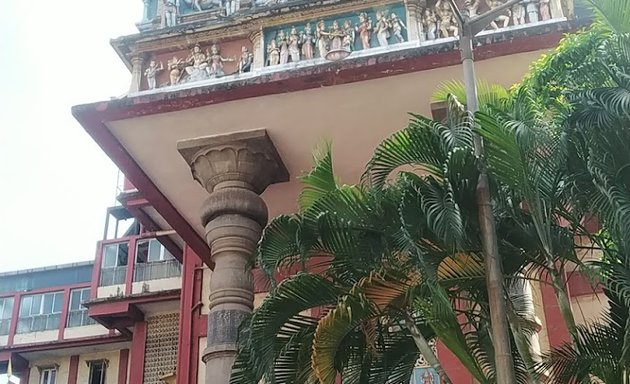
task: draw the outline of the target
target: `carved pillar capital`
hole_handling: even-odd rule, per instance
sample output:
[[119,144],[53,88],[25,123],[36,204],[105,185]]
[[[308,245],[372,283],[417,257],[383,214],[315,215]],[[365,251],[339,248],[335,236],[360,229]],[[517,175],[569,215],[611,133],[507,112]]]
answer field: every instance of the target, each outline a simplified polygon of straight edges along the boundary
[[274,146],[264,129],[194,139],[178,142],[178,150],[191,168],[193,178],[203,186],[210,194],[201,208],[201,220],[205,230],[205,235],[215,266],[210,283],[207,346],[203,353],[203,360],[206,365],[206,384],[228,383],[237,348],[238,328],[241,322],[253,308],[254,293],[250,259],[267,221],[267,207],[259,195],[271,184],[289,180],[289,175]]
[[178,142],[178,150],[190,166],[195,179],[210,193],[223,188],[232,187],[238,187],[249,189],[257,194],[262,193],[270,184],[288,181],[288,173],[266,131],[262,129],[193,139]]

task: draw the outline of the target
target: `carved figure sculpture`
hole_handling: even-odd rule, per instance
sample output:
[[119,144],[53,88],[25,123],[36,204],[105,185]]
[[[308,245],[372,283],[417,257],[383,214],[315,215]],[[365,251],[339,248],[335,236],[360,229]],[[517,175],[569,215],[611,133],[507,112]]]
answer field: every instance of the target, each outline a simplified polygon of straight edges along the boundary
[[278,65],[280,60],[280,51],[277,45],[276,39],[272,39],[269,44],[267,48],[268,58],[268,63],[267,63],[269,66]]
[[162,13],[161,18],[162,27],[172,27],[177,25],[178,5],[176,0],[163,0],[163,9]]
[[301,47],[302,55],[305,60],[309,60],[313,59],[314,55],[314,38],[312,30],[310,23],[307,23],[302,33],[301,38]]
[[550,0],[539,0],[539,8],[540,12],[541,20],[545,21],[551,19],[550,4]]
[[346,19],[344,23],[343,29],[344,35],[342,43],[342,48],[349,51],[352,51],[356,37],[355,30],[353,26],[351,24],[350,20]]
[[464,4],[469,17],[471,18],[477,16],[480,3],[480,0],[465,0]]
[[511,12],[512,14],[512,19],[513,25],[523,25],[526,23],[525,18],[526,11],[524,6],[520,3],[513,5]]
[[225,58],[221,56],[219,46],[214,43],[211,47],[211,51],[209,55],[208,62],[207,71],[210,78],[215,78],[220,77],[225,75],[224,68],[224,62],[233,62],[237,60],[234,58]]
[[390,44],[388,42],[389,34],[389,30],[390,26],[388,21],[384,12],[377,12],[376,15],[377,20],[376,22],[375,31],[380,48],[381,47],[386,47]]
[[225,12],[226,16],[230,16],[234,14],[239,11],[240,5],[240,0],[224,0],[222,5],[225,10]]
[[329,51],[341,50],[344,36],[344,32],[341,29],[336,19],[333,23],[331,28],[329,32],[322,32],[326,34],[330,42]]
[[207,55],[202,52],[199,44],[195,45],[191,54],[186,60],[187,65],[185,68],[186,73],[189,75],[189,81],[195,81],[202,80],[207,78],[207,73],[206,69],[208,66],[208,59]]
[[422,383],[425,384],[434,384],[434,379],[432,374],[427,370],[426,369],[422,377]]
[[426,33],[426,40],[435,40],[437,37],[437,17],[434,11],[430,8],[425,8],[422,19],[423,29]]
[[202,10],[200,3],[201,0],[185,0],[185,1],[190,7],[199,12],[203,11]]
[[326,29],[325,21],[321,20],[318,23],[316,31],[318,51],[320,57],[324,58],[328,52],[328,33]]
[[370,42],[372,30],[372,24],[370,20],[365,12],[359,14],[359,24],[354,28],[359,34],[361,41],[362,49],[368,49],[371,47]]
[[538,5],[538,1],[536,0],[528,0],[525,5],[527,13],[528,18],[530,23],[538,22],[539,20]]
[[144,74],[147,79],[148,88],[151,89],[155,89],[156,87],[156,75],[164,69],[163,64],[162,62],[159,62],[159,67],[155,60],[151,60],[147,69],[146,69]]
[[175,85],[179,83],[181,76],[181,67],[183,63],[183,60],[178,58],[177,56],[173,56],[172,60],[167,61],[167,67],[169,71],[169,75],[170,85]]
[[295,26],[294,25],[291,29],[288,39],[288,52],[290,56],[292,62],[296,62],[300,61],[300,46],[299,48],[300,39],[299,35]]
[[278,33],[277,38],[277,42],[280,52],[280,64],[284,64],[288,63],[289,54],[287,37],[284,31],[280,30]]
[[[511,15],[509,10],[506,10],[505,12],[498,15],[489,25],[494,29],[499,29],[499,23],[501,23],[501,27],[504,28],[508,26],[510,21],[510,17]],[[486,0],[486,4],[487,4],[489,8],[494,9],[502,5],[503,5],[503,1],[499,0]]]
[[443,38],[453,36],[457,36],[459,32],[455,18],[453,12],[448,3],[441,2],[443,0],[438,0],[435,6],[437,15],[439,22],[439,29]]
[[402,30],[407,28],[400,18],[398,16],[396,13],[392,13],[389,20],[390,27],[391,25],[392,32],[398,43],[401,43],[405,41],[405,40],[402,34]]
[[241,50],[241,57],[239,62],[238,71],[239,73],[243,73],[250,72],[253,62],[253,54],[249,51],[247,47],[243,46]]

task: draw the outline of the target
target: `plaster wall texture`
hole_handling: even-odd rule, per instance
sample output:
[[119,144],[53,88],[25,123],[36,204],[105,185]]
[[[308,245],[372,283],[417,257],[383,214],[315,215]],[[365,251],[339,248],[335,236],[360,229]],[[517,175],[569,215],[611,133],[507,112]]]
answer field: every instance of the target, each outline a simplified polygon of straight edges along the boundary
[[30,366],[29,382],[26,384],[40,384],[41,380],[40,371],[41,368],[48,368],[53,367],[56,365],[58,366],[57,370],[56,383],[67,383],[68,381],[70,361],[70,356],[65,356],[52,359],[46,359],[31,361]]
[[[89,381],[89,374],[90,370],[87,362],[97,360],[108,360],[105,376],[105,384],[118,384],[119,350],[114,351],[110,351],[91,354],[86,354],[80,355],[78,369],[77,384],[88,383]],[[65,383],[68,381],[58,381],[58,383]]]
[[4,335],[6,336],[0,336],[0,346],[6,346],[8,343],[8,335]]
[[106,328],[99,324],[91,324],[91,325],[76,327],[66,328],[64,332],[64,338],[67,339],[89,337],[94,337],[99,336],[106,335],[110,332]]
[[550,346],[545,314],[544,309],[544,304],[542,298],[541,288],[541,284],[535,281],[531,281],[532,291],[533,295],[535,312],[541,322],[542,326],[542,330],[538,333],[539,339],[540,349],[543,353],[549,350]]
[[576,324],[586,324],[598,321],[602,319],[602,315],[609,307],[606,296],[602,293],[594,293],[592,294],[579,296],[571,298],[571,304],[575,318]]
[[46,330],[48,331],[32,332],[30,333],[16,334],[14,338],[14,344],[18,344],[39,343],[53,341],[58,340],[59,330]]
[[148,287],[148,292],[158,292],[167,290],[178,289],[182,287],[182,281],[181,277],[173,277],[169,278],[161,279],[147,281],[143,282],[134,282],[132,286],[132,293],[136,294],[145,292],[145,287]]
[[120,294],[125,292],[125,284],[121,284],[119,285],[114,285],[110,286],[98,287],[97,292],[97,298],[101,298],[114,297]]

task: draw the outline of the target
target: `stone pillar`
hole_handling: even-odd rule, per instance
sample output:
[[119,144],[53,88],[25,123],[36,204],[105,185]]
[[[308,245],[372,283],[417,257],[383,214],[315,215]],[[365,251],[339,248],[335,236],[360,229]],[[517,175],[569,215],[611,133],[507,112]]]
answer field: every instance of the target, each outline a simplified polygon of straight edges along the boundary
[[262,28],[250,34],[249,38],[252,43],[253,47],[253,62],[252,69],[255,70],[260,69],[264,67],[265,59],[265,53],[264,38]]
[[215,263],[210,285],[210,299],[208,321],[207,346],[202,355],[206,366],[206,384],[228,384],[237,349],[238,328],[243,318],[252,311],[254,295],[250,259],[267,221],[267,207],[259,195],[271,184],[289,180],[288,173],[265,129],[186,140],[178,143],[178,150],[190,166],[194,177],[210,194],[201,210],[201,221],[205,228],[206,240],[211,250],[211,259]]
[[129,91],[131,93],[137,92],[141,90],[142,76],[143,73],[144,57],[141,53],[131,58],[132,70],[132,76],[131,83]]

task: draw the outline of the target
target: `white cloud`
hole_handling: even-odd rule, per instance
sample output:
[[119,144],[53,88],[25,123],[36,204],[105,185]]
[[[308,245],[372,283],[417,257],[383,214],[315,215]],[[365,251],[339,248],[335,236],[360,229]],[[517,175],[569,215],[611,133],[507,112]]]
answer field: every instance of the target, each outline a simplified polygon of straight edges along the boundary
[[125,0],[68,0],[53,2],[38,2],[18,1],[6,2],[0,15],[0,68],[4,78],[0,90],[0,242],[0,271],[11,270],[93,259],[96,241],[102,236],[106,206],[114,204],[116,176],[116,168],[70,114],[70,107],[75,104],[105,99],[124,93],[129,84],[130,74],[109,44],[109,38],[137,32],[133,24],[141,18],[142,2]]

